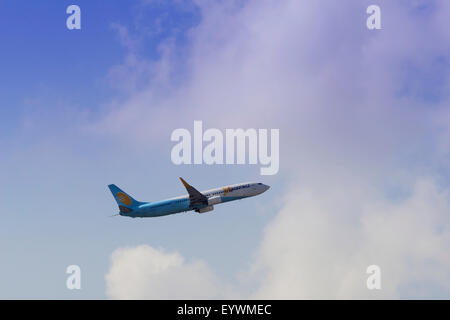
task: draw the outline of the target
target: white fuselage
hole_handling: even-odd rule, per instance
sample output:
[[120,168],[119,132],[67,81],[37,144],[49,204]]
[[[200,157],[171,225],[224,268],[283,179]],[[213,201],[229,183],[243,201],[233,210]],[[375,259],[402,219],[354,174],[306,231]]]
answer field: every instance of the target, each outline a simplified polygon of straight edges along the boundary
[[120,214],[132,217],[153,217],[166,215],[193,210],[195,210],[200,213],[211,211],[214,205],[222,203],[254,196],[258,195],[268,190],[270,187],[261,183],[241,183],[233,185],[202,191],[200,192],[208,199],[208,203],[201,207],[195,207],[191,206],[189,196],[185,195],[156,202],[145,203],[131,213],[129,214]]

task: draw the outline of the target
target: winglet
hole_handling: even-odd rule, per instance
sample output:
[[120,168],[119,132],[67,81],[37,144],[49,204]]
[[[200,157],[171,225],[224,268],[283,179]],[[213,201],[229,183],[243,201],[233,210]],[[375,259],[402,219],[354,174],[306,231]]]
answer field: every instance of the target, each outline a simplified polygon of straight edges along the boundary
[[191,186],[181,177],[179,177],[179,178],[185,187],[188,188],[188,186]]

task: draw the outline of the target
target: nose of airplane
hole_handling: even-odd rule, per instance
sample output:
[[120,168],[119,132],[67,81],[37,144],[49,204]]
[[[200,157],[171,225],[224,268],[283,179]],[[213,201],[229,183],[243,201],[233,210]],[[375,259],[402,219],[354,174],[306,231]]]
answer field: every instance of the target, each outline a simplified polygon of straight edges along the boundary
[[268,191],[266,190],[270,189],[270,186],[266,185],[262,185],[264,186],[264,191]]

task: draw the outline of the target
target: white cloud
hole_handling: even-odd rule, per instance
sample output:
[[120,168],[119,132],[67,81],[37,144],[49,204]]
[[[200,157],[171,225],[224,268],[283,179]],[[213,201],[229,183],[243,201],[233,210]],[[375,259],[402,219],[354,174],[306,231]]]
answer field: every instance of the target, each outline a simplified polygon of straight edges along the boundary
[[119,248],[112,253],[110,270],[106,276],[107,290],[108,297],[115,299],[197,299],[212,298],[218,296],[218,290],[214,276],[205,264],[200,261],[185,262],[182,256],[177,253],[167,253],[162,250],[158,250],[146,245],[143,245],[131,248]]
[[[128,141],[157,140],[169,143],[170,131],[191,125],[194,119],[203,120],[207,127],[245,127],[280,128],[281,149],[280,172],[290,176],[293,182],[282,208],[268,225],[249,276],[255,277],[257,284],[251,297],[278,298],[349,298],[448,297],[450,293],[449,231],[447,182],[442,186],[437,176],[450,169],[443,156],[448,154],[449,129],[448,112],[449,98],[445,85],[449,77],[448,66],[450,47],[446,17],[450,8],[446,1],[388,2],[382,4],[382,31],[368,31],[365,26],[365,9],[370,1],[335,2],[302,1],[250,1],[241,8],[200,1],[203,21],[190,32],[190,45],[183,56],[183,80],[172,81],[171,74],[180,64],[174,51],[177,47],[168,47],[160,61],[161,71],[144,88],[107,115],[98,126],[101,131],[133,137]],[[366,267],[371,264],[380,265],[383,291],[375,292],[365,289]],[[168,292],[162,291],[164,297],[171,297],[177,285],[167,279]],[[193,272],[190,264],[179,263],[179,272]],[[215,290],[205,290],[205,297],[217,297]],[[192,289],[185,294],[196,297],[201,291]],[[241,284],[235,283],[236,292],[240,292]],[[441,131],[435,130],[438,121]]]
[[[267,226],[264,238],[255,263],[253,272],[257,272],[261,285],[254,295],[259,298],[329,298],[333,299],[348,298],[378,298],[433,297],[439,296],[438,292],[450,295],[450,225],[447,218],[450,208],[448,193],[441,190],[429,179],[420,179],[415,185],[411,195],[400,201],[390,201],[386,199],[374,197],[372,193],[365,196],[349,194],[344,181],[341,192],[323,189],[319,192],[301,188],[294,189],[287,197],[286,204],[278,214],[274,221]],[[371,291],[366,288],[366,268],[373,264],[380,266],[382,275],[382,291]],[[415,293],[409,290],[417,285]]]
[[[187,263],[178,253],[166,253],[146,245],[130,248],[117,249],[112,255],[110,269],[106,277],[108,297],[115,299],[188,299],[241,298],[274,299],[366,299],[423,298],[449,297],[450,293],[450,226],[447,218],[450,208],[448,192],[439,189],[431,179],[420,179],[415,185],[410,195],[403,200],[393,201],[368,195],[364,197],[345,194],[349,189],[344,187],[338,192],[332,189],[319,192],[302,187],[292,189],[285,199],[285,204],[273,221],[267,225],[263,239],[249,270],[243,270],[247,282],[252,280],[255,285],[251,293],[246,292],[243,281],[230,284],[220,282],[205,263],[199,261]],[[368,290],[366,286],[366,267],[375,264],[381,268],[381,280],[382,290]]]

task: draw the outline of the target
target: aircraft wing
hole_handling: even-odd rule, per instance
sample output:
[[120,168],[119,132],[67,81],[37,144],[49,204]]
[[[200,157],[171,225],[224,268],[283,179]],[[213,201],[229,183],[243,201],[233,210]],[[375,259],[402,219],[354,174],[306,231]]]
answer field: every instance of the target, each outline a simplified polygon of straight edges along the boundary
[[182,178],[180,177],[181,182],[182,182],[186,189],[189,195],[190,202],[190,206],[193,207],[201,207],[208,204],[208,200],[206,196],[190,185]]

